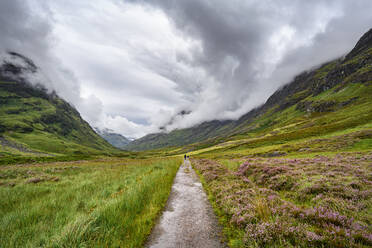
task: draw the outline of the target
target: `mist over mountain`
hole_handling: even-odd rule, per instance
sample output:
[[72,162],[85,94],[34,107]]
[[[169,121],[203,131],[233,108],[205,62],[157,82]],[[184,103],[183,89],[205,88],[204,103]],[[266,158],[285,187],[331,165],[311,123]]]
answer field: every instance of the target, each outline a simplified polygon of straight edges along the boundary
[[94,128],[95,131],[103,138],[108,142],[115,147],[122,149],[131,142],[131,140],[121,135],[116,133],[112,130],[108,129],[104,129],[102,130],[98,128]]
[[43,83],[45,78],[41,77],[38,66],[30,59],[23,55],[14,52],[10,52],[2,55],[0,64],[0,157],[7,156],[48,156],[67,155],[72,156],[81,155],[104,154],[110,154],[120,152],[95,133],[88,123],[83,120],[79,112],[70,104],[64,100],[54,91],[48,90]]
[[[307,113],[312,113],[325,114],[328,112],[342,111],[342,109],[352,104],[369,102],[368,95],[361,95],[361,93],[347,93],[342,102],[332,95],[341,90],[346,90],[353,87],[361,88],[365,85],[370,87],[370,83],[372,79],[372,28],[362,36],[355,46],[345,57],[336,59],[299,74],[289,83],[283,86],[267,99],[264,104],[252,110],[245,114],[237,120],[227,120],[223,121],[217,120],[202,123],[186,129],[177,129],[168,133],[157,133],[151,134],[136,140],[129,144],[126,148],[134,150],[143,150],[183,146],[199,142],[209,144],[218,143],[230,139],[234,139],[235,136],[245,136],[250,132],[261,128],[262,125],[270,130],[283,121],[275,121],[276,116],[280,116],[287,115],[286,112],[295,110],[298,115],[303,115]],[[313,98],[327,91],[331,91],[328,101],[314,101]],[[264,124],[260,123],[264,118],[268,118]],[[345,120],[352,117],[344,116]],[[345,128],[341,124],[340,129]],[[193,146],[190,146],[191,151]]]
[[[136,0],[128,1],[98,0],[93,2],[68,0],[58,1],[15,0],[0,2],[0,30],[3,35],[0,41],[0,50],[17,52],[31,59],[40,67],[44,80],[39,80],[45,88],[55,92],[78,109],[84,119],[94,126],[111,129],[126,137],[139,137],[162,130],[168,132],[176,129],[189,127],[211,120],[236,120],[252,109],[263,103],[270,95],[300,72],[341,56],[351,49],[359,37],[370,27],[372,3],[368,0],[354,1],[286,1],[282,2],[264,1],[213,1]],[[190,111],[188,115],[177,115],[183,110]]]

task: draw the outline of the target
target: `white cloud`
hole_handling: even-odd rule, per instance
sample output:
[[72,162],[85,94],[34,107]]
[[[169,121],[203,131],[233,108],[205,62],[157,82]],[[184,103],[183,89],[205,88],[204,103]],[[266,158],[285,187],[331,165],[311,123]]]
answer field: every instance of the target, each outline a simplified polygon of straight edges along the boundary
[[[173,114],[175,108],[184,103],[183,96],[176,88],[178,84],[152,69],[159,61],[170,64],[165,66],[163,70],[172,70],[172,63],[176,63],[176,53],[185,53],[189,46],[188,42],[177,36],[166,17],[161,11],[130,4],[117,4],[112,1],[99,1],[83,3],[68,0],[69,8],[65,7],[66,3],[55,2],[50,6],[55,13],[56,22],[54,26],[54,35],[59,41],[54,50],[55,55],[60,58],[69,70],[73,71],[80,84],[81,97],[93,96],[101,101],[102,120],[89,118],[90,123],[96,127],[103,124],[111,126],[109,128],[122,134],[138,137],[139,133],[144,134],[150,130],[155,131],[151,122],[156,120],[159,113],[165,113]],[[90,111],[87,105],[82,106],[76,105],[85,117]],[[124,119],[129,123],[120,128],[114,122],[122,124]],[[149,61],[157,56],[158,61]],[[85,10],[80,13],[81,7]]]
[[113,117],[109,116],[105,116],[103,123],[104,127],[106,127],[124,135],[125,137],[132,138],[138,138],[145,135],[147,133],[152,132],[156,130],[154,127],[137,124],[127,120],[127,119],[121,116],[117,116]]
[[[368,0],[355,1],[339,0],[324,1],[320,0],[308,1],[239,0],[233,1],[211,0],[132,0],[128,1],[106,0],[68,0],[62,1],[15,0],[0,2],[0,31],[2,35],[0,49],[19,52],[33,59],[40,66],[45,77],[42,81],[47,87],[55,90],[63,97],[74,105],[91,125],[111,129],[128,137],[139,137],[148,133],[157,131],[172,120],[171,124],[167,125],[167,130],[192,126],[201,122],[216,119],[236,119],[254,107],[264,102],[275,90],[301,71],[341,55],[351,49],[359,37],[370,28],[372,3]],[[183,110],[192,111],[187,115],[173,117]]]

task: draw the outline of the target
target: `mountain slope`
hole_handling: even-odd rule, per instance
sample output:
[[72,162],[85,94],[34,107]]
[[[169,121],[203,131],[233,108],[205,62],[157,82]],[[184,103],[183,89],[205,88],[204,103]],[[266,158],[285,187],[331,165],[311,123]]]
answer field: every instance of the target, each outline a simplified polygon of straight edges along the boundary
[[[279,132],[274,135],[279,140],[283,138],[278,130],[287,126],[293,133],[293,137],[301,137],[314,135],[321,131],[327,132],[345,129],[371,122],[372,104],[371,98],[372,64],[372,28],[360,39],[354,48],[345,58],[332,61],[321,66],[317,69],[301,73],[294,80],[277,91],[261,106],[249,112],[235,121],[217,121],[206,122],[191,128],[176,130],[169,133],[150,134],[129,144],[126,148],[133,150],[142,150],[182,146],[197,143],[189,146],[186,150],[191,150],[197,147],[209,146],[227,140],[234,140],[252,137],[271,132]],[[311,131],[311,126],[315,129],[323,129],[316,131]],[[329,124],[326,119],[334,121]]]
[[38,69],[32,61],[19,54],[14,53],[10,53],[0,66],[0,156],[13,155],[17,154],[22,155],[43,155],[50,154],[54,155],[67,154],[98,154],[116,152],[116,149],[95,133],[88,123],[83,120],[75,108],[54,93],[49,93],[41,85],[33,86],[27,81],[30,76],[36,76]]
[[114,132],[112,130],[106,129],[100,130],[102,129],[95,128],[95,130],[97,133],[98,134],[108,142],[115,147],[121,149],[123,148],[131,142],[131,141],[122,135]]

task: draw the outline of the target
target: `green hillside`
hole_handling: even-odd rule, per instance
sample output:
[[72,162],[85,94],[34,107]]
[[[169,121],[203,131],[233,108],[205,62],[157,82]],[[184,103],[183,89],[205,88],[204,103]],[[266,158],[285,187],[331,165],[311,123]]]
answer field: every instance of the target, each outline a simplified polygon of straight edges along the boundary
[[[246,147],[268,144],[272,145],[286,142],[290,140],[295,140],[338,132],[346,133],[358,130],[371,130],[372,121],[372,29],[360,39],[355,47],[345,58],[341,58],[322,65],[317,69],[305,72],[297,76],[294,80],[277,91],[260,107],[251,111],[235,121],[217,121],[206,122],[194,127],[177,130],[168,133],[151,134],[130,143],[126,148],[134,150],[142,150],[186,146],[181,150],[185,152],[202,148],[228,141],[234,142],[234,146],[241,146],[243,142]],[[361,146],[370,148],[370,131],[363,135],[363,139]]]
[[0,157],[4,157],[17,155],[30,156],[84,155],[101,154],[109,154],[117,152],[117,150],[95,133],[88,123],[83,120],[75,108],[54,93],[49,93],[40,86],[34,87],[27,83],[27,80],[22,78],[22,73],[27,70],[36,72],[37,68],[31,62],[26,60],[21,55],[13,54],[18,59],[24,59],[27,67],[20,67],[10,62],[4,63],[0,69]]

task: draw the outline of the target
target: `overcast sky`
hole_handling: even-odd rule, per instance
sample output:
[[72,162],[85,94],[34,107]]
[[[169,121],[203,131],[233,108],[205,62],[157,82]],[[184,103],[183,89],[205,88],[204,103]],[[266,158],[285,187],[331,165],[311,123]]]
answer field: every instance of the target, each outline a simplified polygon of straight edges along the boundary
[[[346,0],[185,0],[68,0],[58,1],[36,0],[0,0],[0,50],[19,52],[31,58],[41,68],[44,79],[42,83],[73,104],[92,126],[111,129],[128,137],[140,137],[146,134],[159,131],[159,127],[166,126],[167,130],[187,127],[213,119],[236,119],[254,107],[262,103],[277,89],[302,71],[343,55],[351,50],[362,34],[372,27],[372,0]],[[183,110],[191,113],[186,115],[176,115]]]

